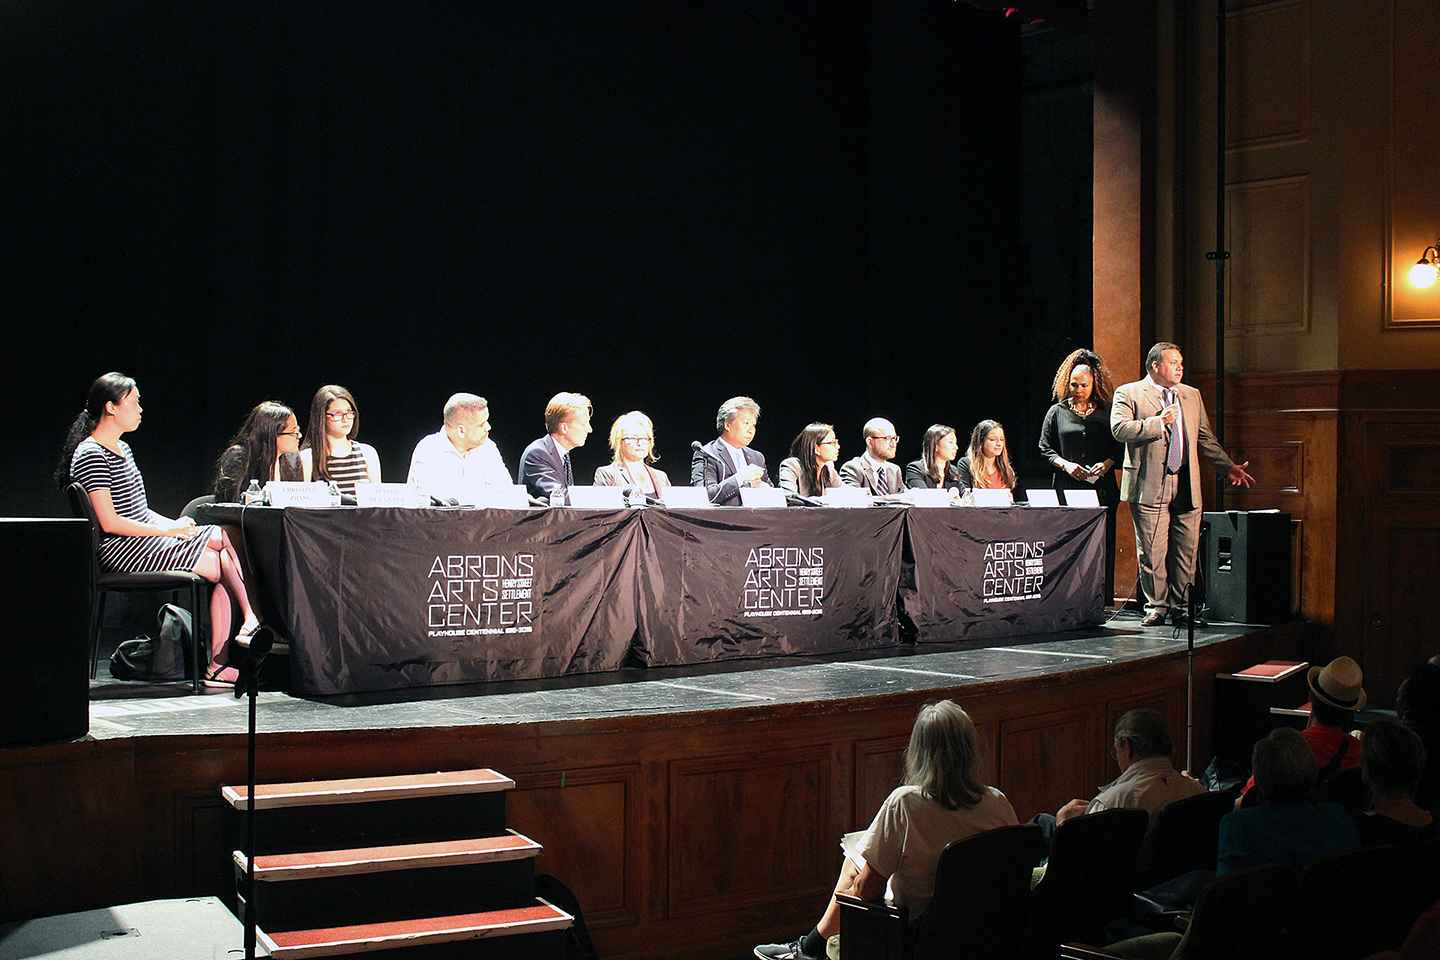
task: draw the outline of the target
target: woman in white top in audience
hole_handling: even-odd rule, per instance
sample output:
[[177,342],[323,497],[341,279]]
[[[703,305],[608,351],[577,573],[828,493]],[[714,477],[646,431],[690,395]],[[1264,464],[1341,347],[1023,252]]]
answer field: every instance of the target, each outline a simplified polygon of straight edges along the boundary
[[[835,892],[875,901],[883,894],[889,903],[907,906],[912,918],[918,917],[931,902],[939,856],[950,843],[985,831],[1018,823],[1014,809],[1004,794],[981,779],[978,737],[973,722],[962,708],[947,700],[924,706],[917,717],[905,756],[906,782],[889,795],[855,848],[863,862],[859,864],[846,857]],[[753,953],[761,960],[820,960],[826,956],[826,940],[839,932],[839,908],[833,896],[818,926],[792,943],[758,945]]]

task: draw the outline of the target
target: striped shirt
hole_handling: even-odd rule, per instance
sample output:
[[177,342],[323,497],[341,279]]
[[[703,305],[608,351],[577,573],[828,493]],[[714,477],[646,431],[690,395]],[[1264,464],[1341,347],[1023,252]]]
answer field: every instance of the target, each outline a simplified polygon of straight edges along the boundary
[[327,456],[327,468],[331,478],[336,484],[342,494],[354,496],[356,481],[364,482],[369,478],[362,445],[358,443],[352,443],[351,453],[343,457]]
[[[121,440],[118,455],[88,436],[77,447],[71,462],[71,476],[90,492],[108,489],[117,516],[140,523],[168,523],[167,519],[149,509],[144,482],[128,445]],[[102,531],[99,551],[102,568],[131,573],[194,569],[213,531],[213,527],[203,526],[196,537],[186,540],[170,537],[125,536]]]

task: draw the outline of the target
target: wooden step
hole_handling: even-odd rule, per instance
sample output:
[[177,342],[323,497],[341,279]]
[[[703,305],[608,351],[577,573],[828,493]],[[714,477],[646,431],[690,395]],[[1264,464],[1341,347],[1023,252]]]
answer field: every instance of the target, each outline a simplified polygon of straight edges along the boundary
[[[512,830],[505,835],[470,839],[260,856],[255,861],[255,880],[274,882],[424,868],[516,860],[538,856],[543,850],[540,844]],[[235,864],[242,873],[247,870],[247,859],[242,851],[234,851]]]
[[[412,775],[256,785],[255,810],[262,810],[292,807],[372,802],[464,794],[486,793],[509,790],[515,786],[514,781],[490,769],[474,769]],[[222,795],[233,808],[246,809],[248,792],[245,785],[222,787]]]
[[466,914],[317,929],[279,932],[258,931],[257,936],[271,957],[295,959],[332,956],[452,942],[511,936],[565,929],[573,925],[573,917],[542,899],[532,906]]

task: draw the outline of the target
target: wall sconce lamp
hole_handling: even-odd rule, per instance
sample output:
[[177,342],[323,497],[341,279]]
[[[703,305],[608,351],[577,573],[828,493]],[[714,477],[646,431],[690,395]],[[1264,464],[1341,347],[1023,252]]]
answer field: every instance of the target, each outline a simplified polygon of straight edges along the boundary
[[1435,284],[1440,271],[1440,239],[1435,245],[1427,247],[1418,262],[1410,269],[1409,280],[1416,288],[1428,288]]

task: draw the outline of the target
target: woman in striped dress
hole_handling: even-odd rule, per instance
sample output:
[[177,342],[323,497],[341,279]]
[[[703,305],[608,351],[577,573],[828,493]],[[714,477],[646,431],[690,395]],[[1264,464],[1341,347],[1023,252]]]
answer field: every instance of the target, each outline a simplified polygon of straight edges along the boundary
[[306,431],[305,445],[300,454],[306,479],[334,481],[342,494],[354,496],[356,482],[381,482],[381,474],[379,458],[375,448],[354,439],[358,434],[358,409],[350,392],[339,385],[327,385],[320,388],[313,399]]
[[118,373],[107,373],[92,384],[86,406],[72,425],[56,477],[64,484],[77,481],[85,486],[102,531],[98,558],[103,569],[122,572],[194,571],[218,586],[210,601],[212,656],[204,679],[208,686],[233,686],[237,671],[225,665],[225,651],[233,620],[232,604],[243,620],[236,639],[246,641],[259,626],[249,601],[234,548],[220,526],[195,524],[190,518],[171,519],[149,510],[144,483],[129,447],[120,437],[140,426],[142,409],[135,380]]

